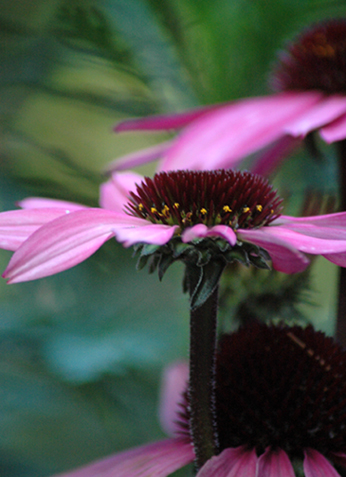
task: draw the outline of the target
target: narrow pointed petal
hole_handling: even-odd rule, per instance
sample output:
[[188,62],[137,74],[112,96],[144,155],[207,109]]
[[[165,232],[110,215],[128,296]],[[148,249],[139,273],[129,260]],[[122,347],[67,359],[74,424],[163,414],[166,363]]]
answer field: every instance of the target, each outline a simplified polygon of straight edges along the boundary
[[229,242],[231,245],[235,245],[237,239],[236,235],[232,229],[232,228],[225,225],[217,225],[210,228],[203,224],[198,224],[185,230],[182,235],[182,241],[186,243],[194,240],[200,238],[213,236],[217,236],[222,238]]
[[338,118],[346,112],[346,98],[342,96],[328,96],[322,99],[318,103],[307,110],[306,113],[301,115],[299,119],[295,121],[290,125],[285,128],[285,132],[296,137],[304,137],[310,132],[328,124]]
[[87,208],[80,204],[75,203],[61,200],[50,199],[37,197],[29,197],[18,202],[18,206],[24,209],[55,208],[63,209],[66,213],[77,210],[84,209]]
[[172,141],[166,141],[161,143],[154,146],[137,151],[118,158],[107,165],[105,172],[108,173],[115,171],[120,171],[137,167],[147,163],[161,158],[171,145]]
[[129,247],[135,244],[141,243],[145,243],[157,245],[164,245],[173,237],[174,233],[178,226],[174,226],[159,224],[150,224],[143,219],[136,219],[142,222],[140,226],[134,226],[131,224],[122,226],[118,224],[113,230],[118,241],[122,243],[125,247]]
[[17,250],[26,239],[43,225],[67,213],[65,209],[56,208],[42,209],[17,210],[0,213],[0,248],[13,251]]
[[73,471],[57,475],[54,477],[166,477],[175,471],[193,461],[194,455],[191,444],[179,439],[169,439],[167,440],[158,442],[119,453],[109,457]]
[[189,367],[187,361],[178,361],[167,367],[164,371],[161,385],[160,400],[160,411],[159,409],[160,422],[163,429],[168,435],[175,435],[175,433],[181,429],[181,426],[177,425],[177,417],[182,410],[181,403],[183,399],[182,396],[187,387],[189,376]]
[[346,228],[346,212],[341,212],[337,213],[329,214],[315,216],[301,217],[295,217],[282,215],[272,223],[275,224],[283,225],[291,227],[291,224],[297,224],[301,223],[305,224],[305,223],[328,227],[330,226],[335,227]]
[[288,274],[301,272],[305,270],[309,263],[307,257],[300,252],[288,242],[279,237],[270,234],[269,232],[273,227],[267,227],[257,230],[250,230],[238,229],[238,237],[246,241],[256,244],[266,250],[270,255],[274,269]]
[[307,93],[284,93],[277,95],[242,100],[209,113],[193,122],[181,134],[175,141],[172,147],[168,150],[162,165],[162,169],[212,169],[232,167],[244,157],[272,143],[284,135],[286,125],[297,118],[321,98],[321,94],[316,92]]
[[340,141],[346,138],[346,113],[344,115],[327,125],[320,130],[320,134],[322,138],[329,144],[337,141]]
[[295,473],[292,465],[286,452],[280,449],[274,451],[269,448],[258,458],[258,465],[256,477],[295,477]]
[[220,455],[212,457],[198,472],[196,477],[256,477],[256,470],[257,458],[255,450],[248,451],[241,447],[236,448],[229,448],[224,450]]
[[222,103],[217,105],[206,106],[188,110],[183,112],[164,115],[157,115],[149,117],[129,119],[119,123],[115,126],[114,131],[118,132],[140,130],[165,130],[181,128],[209,112],[213,110],[218,109],[224,105]]
[[251,173],[267,176],[274,172],[275,170],[285,158],[301,145],[302,141],[300,138],[296,138],[289,135],[285,135],[277,141],[271,146],[262,154],[260,156],[252,166],[251,169]]
[[140,219],[100,209],[87,209],[73,212],[58,218],[42,226],[23,243],[13,255],[3,275],[11,283],[33,280],[57,273],[72,267],[89,257],[107,240],[114,236],[114,227],[120,225],[143,223]]
[[305,456],[303,464],[304,469],[305,477],[341,477],[339,473],[335,469],[329,461],[321,454],[317,451],[313,449],[308,449],[304,451]]
[[99,202],[101,207],[105,209],[120,212],[124,212],[124,206],[128,203],[129,191],[134,192],[136,189],[136,183],[140,184],[144,178],[142,176],[133,172],[128,171],[122,172],[114,173],[111,179],[105,183],[101,184],[100,189],[100,197]]

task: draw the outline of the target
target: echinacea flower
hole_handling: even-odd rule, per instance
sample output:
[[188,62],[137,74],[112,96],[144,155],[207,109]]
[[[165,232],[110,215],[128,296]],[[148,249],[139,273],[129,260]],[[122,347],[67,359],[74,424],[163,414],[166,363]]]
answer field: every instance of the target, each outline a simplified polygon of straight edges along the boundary
[[[234,333],[222,336],[216,358],[216,425],[219,437],[219,452],[205,463],[196,477],[293,477],[297,476],[314,477],[339,477],[346,466],[346,351],[321,332],[315,332],[311,326],[304,329],[300,327],[277,326],[252,323]],[[180,407],[171,426],[167,423],[166,428],[176,434],[171,438],[117,454],[76,470],[58,475],[63,477],[165,477],[195,459],[190,436],[188,399],[186,391],[180,401]],[[178,389],[187,377],[187,368],[179,364],[177,371],[169,373]],[[172,389],[174,398],[177,390],[171,383],[166,390]],[[170,414],[166,412],[164,417],[171,419]],[[167,400],[172,407],[172,399]]]
[[267,267],[266,262],[270,258],[275,269],[287,273],[296,273],[305,269],[310,262],[304,253],[323,256],[337,265],[346,266],[346,213],[331,214],[299,218],[281,215],[281,200],[265,179],[251,173],[219,170],[215,171],[174,171],[156,174],[152,180],[132,173],[119,173],[101,187],[101,208],[94,208],[48,199],[27,199],[21,203],[24,209],[0,213],[0,247],[15,251],[3,275],[11,283],[32,280],[51,275],[75,266],[90,256],[106,241],[114,237],[126,246],[149,244],[139,259],[145,261],[150,254],[161,254],[161,273],[174,259],[193,260],[200,266],[209,261],[214,253],[218,260],[240,260],[247,264]]
[[266,151],[255,166],[253,172],[266,174],[311,132],[318,131],[322,139],[328,143],[338,142],[346,139],[346,19],[340,18],[319,23],[307,29],[281,55],[278,65],[272,75],[271,82],[276,93],[268,96],[249,98],[223,104],[204,107],[180,113],[125,121],[116,126],[115,131],[148,130],[168,130],[184,128],[180,134],[173,140],[150,149],[135,153],[111,164],[110,169],[118,170],[155,159],[161,159],[160,170],[181,169],[212,169],[233,167],[248,155],[268,147]]

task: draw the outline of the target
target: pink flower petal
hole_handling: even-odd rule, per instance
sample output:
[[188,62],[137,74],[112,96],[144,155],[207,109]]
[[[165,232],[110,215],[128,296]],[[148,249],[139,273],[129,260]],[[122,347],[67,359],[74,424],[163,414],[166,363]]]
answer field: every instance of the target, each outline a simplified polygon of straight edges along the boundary
[[58,218],[42,226],[23,243],[13,255],[3,275],[11,283],[31,280],[51,275],[72,267],[89,257],[107,240],[114,236],[113,228],[120,225],[144,223],[144,220],[100,209],[87,209],[73,212],[67,215]]
[[121,122],[116,125],[114,129],[116,132],[140,130],[165,130],[181,128],[200,117],[213,110],[218,109],[224,105],[222,104],[205,106],[189,110],[183,112],[164,115],[157,115],[149,117],[129,119]]
[[120,212],[124,212],[124,207],[128,202],[129,191],[133,192],[136,191],[136,183],[139,184],[143,181],[143,176],[133,172],[128,171],[122,172],[114,173],[111,179],[105,183],[101,184],[100,189],[100,198],[99,202],[101,207],[105,209]]
[[265,452],[259,457],[258,462],[258,467],[256,477],[295,477],[295,472],[286,452],[280,449],[276,451],[267,448]]
[[344,115],[327,125],[320,130],[320,135],[327,143],[331,143],[342,140],[346,138],[346,113]]
[[54,477],[166,477],[178,469],[193,461],[194,455],[191,444],[179,439],[169,439],[119,453],[86,466],[73,471],[57,475]]
[[181,404],[183,400],[182,396],[187,387],[189,376],[189,367],[187,361],[180,361],[172,364],[165,369],[162,380],[160,396],[160,408],[159,412],[161,425],[164,431],[169,435],[173,435],[182,428],[177,425],[177,416],[182,409],[180,404]]
[[224,225],[217,225],[212,227],[208,227],[203,224],[199,224],[192,227],[186,229],[182,234],[182,241],[186,243],[192,241],[196,239],[205,237],[216,236],[220,237],[224,239],[234,246],[237,240],[236,234],[234,232],[231,227]]
[[242,447],[237,448],[229,448],[224,450],[220,455],[212,457],[200,470],[195,477],[256,477],[256,467],[257,459],[255,450],[248,451]]
[[298,224],[300,223],[307,224],[305,223],[328,227],[330,226],[335,227],[346,228],[346,212],[340,212],[338,213],[328,214],[316,216],[302,217],[295,217],[282,215],[277,219],[273,223],[281,225],[282,223],[286,226],[291,226],[291,224]]
[[164,245],[172,238],[178,226],[174,226],[159,224],[150,224],[143,219],[136,219],[142,221],[142,223],[138,225],[129,223],[129,225],[118,225],[113,228],[113,231],[118,241],[122,243],[126,248],[138,243],[145,243],[159,245]]
[[323,254],[324,259],[325,258],[336,265],[340,266],[341,267],[346,267],[346,253],[335,253],[333,254]]
[[140,150],[126,155],[116,159],[107,165],[105,172],[119,171],[132,168],[137,167],[152,161],[160,158],[168,149],[171,145],[171,141],[166,141],[151,147]]
[[313,105],[307,109],[306,113],[301,115],[298,119],[291,124],[285,127],[285,132],[296,137],[303,137],[310,132],[330,123],[346,112],[346,97],[334,95],[322,98],[316,105]]
[[265,227],[255,230],[250,230],[238,229],[238,237],[244,240],[255,244],[268,251],[272,261],[273,267],[277,270],[289,274],[294,273],[298,273],[306,269],[309,263],[308,259],[287,241],[270,233],[270,231],[275,227]]
[[26,239],[43,225],[67,213],[66,209],[52,208],[47,209],[43,208],[38,209],[17,210],[0,213],[0,248],[13,251],[17,250]]
[[232,166],[245,156],[268,145],[285,134],[285,127],[296,119],[320,100],[321,94],[316,92],[302,93],[291,93],[275,95],[242,100],[209,113],[191,123],[175,141],[173,145],[168,151],[162,165],[162,169],[214,169]]
[[69,212],[86,208],[87,207],[80,204],[61,200],[50,199],[35,197],[30,197],[18,202],[18,206],[24,209],[57,208],[65,210],[65,212]]
[[305,457],[303,465],[304,469],[305,477],[340,477],[340,475],[326,458],[321,454],[317,451],[313,449],[308,449],[304,451]]

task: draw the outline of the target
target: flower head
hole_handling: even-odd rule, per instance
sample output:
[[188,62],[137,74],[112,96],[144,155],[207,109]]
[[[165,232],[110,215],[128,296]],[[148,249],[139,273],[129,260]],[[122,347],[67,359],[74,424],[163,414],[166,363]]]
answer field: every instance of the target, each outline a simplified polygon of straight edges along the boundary
[[21,203],[24,209],[0,213],[0,247],[16,251],[3,275],[11,283],[36,279],[54,274],[72,267],[89,257],[106,241],[114,237],[126,246],[136,245],[139,250],[142,266],[149,256],[153,255],[163,274],[169,263],[177,259],[192,260],[198,266],[204,266],[213,257],[220,261],[240,260],[247,265],[252,264],[265,268],[270,258],[274,268],[285,273],[295,273],[304,270],[310,262],[304,253],[323,256],[340,266],[346,266],[346,213],[331,214],[299,218],[280,215],[281,201],[266,180],[245,172],[206,171],[196,172],[177,171],[155,175],[153,179],[143,179],[138,174],[128,173],[115,174],[111,180],[101,186],[101,208],[88,208],[80,205],[46,199],[27,199]]
[[176,114],[139,119],[131,119],[116,126],[116,131],[145,130],[159,130],[184,128],[174,140],[155,147],[148,151],[140,151],[110,165],[110,169],[114,170],[160,158],[160,170],[181,169],[213,169],[234,167],[248,155],[261,151],[252,171],[261,174],[269,174],[280,161],[296,148],[309,133],[318,131],[323,140],[329,143],[340,141],[346,138],[346,45],[345,41],[346,27],[346,19],[336,19],[319,23],[309,28],[288,46],[287,51],[281,53],[278,64],[271,77],[271,83],[277,94],[245,99],[224,104],[210,106]]
[[[259,477],[272,476],[293,477],[300,474],[309,477],[339,477],[338,468],[346,467],[346,351],[322,333],[314,331],[311,326],[306,328],[268,325],[253,323],[236,332],[222,337],[216,359],[216,425],[219,435],[220,453],[209,460],[197,473],[197,477],[225,477],[233,476]],[[181,400],[181,409],[176,416],[175,423],[171,428],[175,434],[171,439],[128,451],[73,472],[65,474],[60,477],[89,477],[98,475],[97,471],[104,470],[104,476],[148,477],[152,476],[163,477],[194,459],[190,440],[188,399],[186,392]],[[180,388],[185,379],[177,379],[177,372],[186,378],[188,370],[179,363],[177,371],[169,373]],[[161,455],[164,447],[167,454]],[[172,388],[168,382],[167,390]]]

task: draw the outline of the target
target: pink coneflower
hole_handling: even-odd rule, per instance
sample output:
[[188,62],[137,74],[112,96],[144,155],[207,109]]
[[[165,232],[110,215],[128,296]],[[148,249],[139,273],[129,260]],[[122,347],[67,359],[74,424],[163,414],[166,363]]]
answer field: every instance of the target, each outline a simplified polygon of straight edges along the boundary
[[[274,269],[288,273],[295,273],[304,270],[310,262],[304,253],[322,255],[337,265],[346,266],[346,213],[332,214],[299,218],[280,215],[281,201],[266,180],[249,172],[217,171],[177,171],[156,174],[153,179],[143,179],[136,174],[128,173],[117,174],[108,182],[101,187],[101,208],[88,208],[80,205],[45,199],[27,199],[20,204],[26,209],[0,213],[0,247],[16,251],[3,275],[11,283],[36,279],[54,274],[72,267],[89,257],[106,241],[114,237],[126,246],[145,244],[157,245],[149,251],[158,254],[171,254],[171,259],[195,260],[201,266],[209,261],[214,253],[220,261],[240,260],[247,264],[263,266],[270,256]],[[147,249],[141,258],[145,259],[149,253]]]
[[[219,437],[219,453],[210,459],[197,473],[197,477],[294,477],[299,474],[308,477],[340,477],[339,471],[346,466],[346,351],[322,333],[314,331],[311,326],[306,328],[268,325],[253,323],[232,334],[224,335],[220,341],[216,359],[216,425]],[[60,475],[61,477],[165,477],[193,460],[194,456],[189,429],[189,408],[185,392],[180,410],[171,429],[175,432],[175,437],[120,453],[80,469]],[[177,372],[186,378],[188,370],[180,365],[177,371],[170,375],[179,388],[181,380],[177,376]]]
[[317,130],[324,141],[331,143],[342,141],[346,138],[346,19],[334,19],[317,24],[304,31],[280,56],[279,63],[271,77],[271,83],[277,94],[245,99],[225,104],[210,106],[182,113],[126,121],[117,125],[116,131],[143,130],[159,130],[185,128],[174,140],[145,151],[140,151],[110,165],[111,169],[127,168],[154,159],[162,159],[160,170],[185,168],[198,169],[212,169],[233,167],[248,155],[266,147],[270,147],[255,166],[254,171],[265,175],[310,133]]

